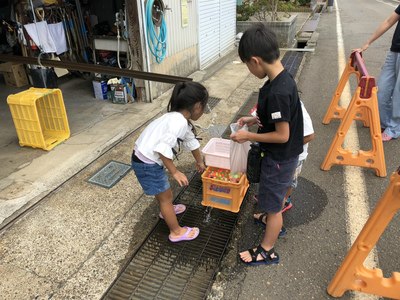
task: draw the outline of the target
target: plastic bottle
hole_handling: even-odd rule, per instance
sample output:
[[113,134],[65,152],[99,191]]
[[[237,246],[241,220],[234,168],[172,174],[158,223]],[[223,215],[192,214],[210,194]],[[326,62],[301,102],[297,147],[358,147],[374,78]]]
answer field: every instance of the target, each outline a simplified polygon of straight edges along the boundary
[[247,178],[250,184],[251,183],[258,183],[260,179],[261,169],[261,164],[262,158],[264,155],[258,142],[255,142],[250,145],[250,149],[248,154],[247,167]]

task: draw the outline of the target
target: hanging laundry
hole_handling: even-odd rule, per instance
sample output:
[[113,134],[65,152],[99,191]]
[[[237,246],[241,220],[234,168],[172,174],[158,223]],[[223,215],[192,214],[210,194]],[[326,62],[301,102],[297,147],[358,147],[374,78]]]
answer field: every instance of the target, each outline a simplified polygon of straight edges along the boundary
[[24,26],[29,35],[36,45],[41,46],[43,52],[48,53],[53,53],[57,50],[54,42],[53,39],[50,34],[47,22],[45,21],[40,21],[42,22],[38,22],[29,24],[25,24]]
[[54,43],[56,47],[56,54],[59,55],[64,52],[68,51],[67,43],[64,29],[62,21],[58,23],[52,24],[48,24],[49,29],[51,37],[53,38]]

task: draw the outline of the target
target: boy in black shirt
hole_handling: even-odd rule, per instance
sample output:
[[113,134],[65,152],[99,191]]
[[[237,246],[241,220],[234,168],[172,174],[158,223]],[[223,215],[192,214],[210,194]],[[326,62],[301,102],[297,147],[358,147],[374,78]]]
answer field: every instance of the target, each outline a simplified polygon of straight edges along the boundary
[[232,140],[241,143],[248,141],[255,141],[260,143],[264,153],[262,163],[258,197],[258,207],[266,213],[254,215],[257,220],[266,223],[265,235],[261,244],[256,248],[247,250],[240,253],[240,257],[244,263],[253,265],[279,263],[279,256],[274,249],[274,245],[282,227],[282,204],[287,190],[290,186],[297,164],[299,155],[303,150],[303,119],[301,106],[296,84],[293,78],[284,68],[280,60],[280,52],[275,33],[260,23],[246,30],[241,38],[238,51],[241,59],[247,66],[252,74],[261,79],[267,77],[269,79],[260,90],[258,100],[256,117],[242,117],[237,121],[240,126],[257,124],[259,128],[257,133],[240,130],[231,136]]

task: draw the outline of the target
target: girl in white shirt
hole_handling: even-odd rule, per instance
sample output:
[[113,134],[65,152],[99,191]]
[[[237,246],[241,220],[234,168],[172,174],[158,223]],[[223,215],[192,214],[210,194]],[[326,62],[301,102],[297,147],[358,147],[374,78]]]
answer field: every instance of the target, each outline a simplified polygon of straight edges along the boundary
[[203,172],[205,168],[199,149],[200,145],[195,136],[195,128],[190,120],[196,121],[202,116],[206,107],[208,100],[208,93],[204,86],[196,82],[181,82],[175,86],[167,108],[168,113],[150,123],[137,140],[132,156],[132,166],[138,179],[146,195],[155,195],[160,207],[161,212],[159,216],[165,220],[170,230],[169,241],[176,242],[195,239],[199,234],[199,228],[181,227],[178,223],[176,215],[184,212],[186,208],[183,204],[173,205],[173,194],[165,171],[164,166],[170,171],[172,176],[181,186],[189,184],[187,177],[182,172],[178,171],[173,162],[173,155],[177,153],[180,149],[191,151],[196,161],[196,168],[199,172]]

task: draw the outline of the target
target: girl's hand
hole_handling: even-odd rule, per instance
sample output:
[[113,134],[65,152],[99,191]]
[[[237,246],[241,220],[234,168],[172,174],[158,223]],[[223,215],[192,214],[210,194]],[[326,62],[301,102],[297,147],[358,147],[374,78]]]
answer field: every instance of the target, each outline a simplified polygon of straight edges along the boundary
[[200,173],[200,172],[204,172],[206,168],[206,167],[203,162],[202,160],[201,162],[197,162],[196,166],[196,170]]
[[240,143],[240,144],[245,142],[249,140],[248,137],[248,133],[250,132],[243,130],[239,130],[234,134],[230,135],[230,138],[234,141]]
[[181,172],[177,170],[176,172],[172,174],[173,178],[178,182],[181,187],[184,185],[189,185],[188,179],[187,179],[186,175]]

